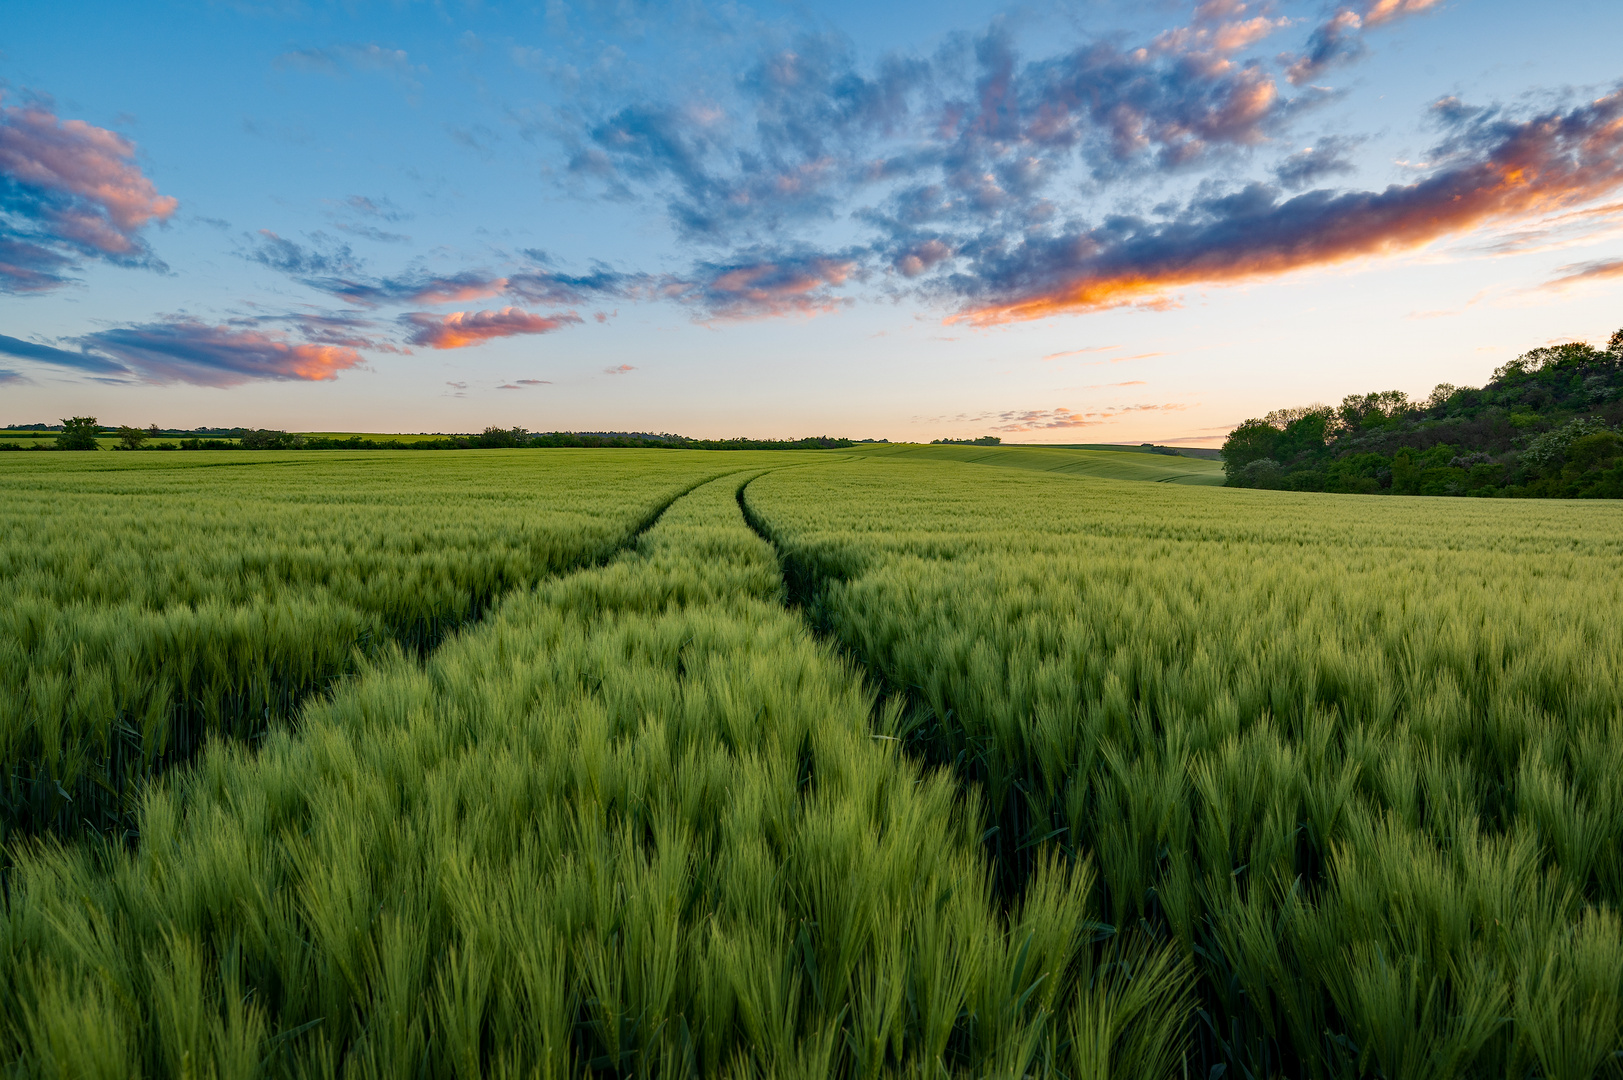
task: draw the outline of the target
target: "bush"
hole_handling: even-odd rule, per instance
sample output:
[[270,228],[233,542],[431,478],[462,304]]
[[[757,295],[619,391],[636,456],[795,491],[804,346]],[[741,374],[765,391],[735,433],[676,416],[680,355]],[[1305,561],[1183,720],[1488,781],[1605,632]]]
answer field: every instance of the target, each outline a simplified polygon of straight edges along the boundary
[[1262,458],[1251,461],[1239,469],[1229,480],[1229,486],[1253,488],[1278,489],[1285,487],[1283,471],[1279,463],[1270,458]]

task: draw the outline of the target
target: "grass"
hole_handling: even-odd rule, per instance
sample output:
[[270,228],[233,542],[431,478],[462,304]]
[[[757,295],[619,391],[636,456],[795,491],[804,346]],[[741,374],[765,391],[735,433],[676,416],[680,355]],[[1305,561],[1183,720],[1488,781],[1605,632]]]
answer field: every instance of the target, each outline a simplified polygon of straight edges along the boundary
[[1222,486],[1224,479],[1221,463],[1202,459],[1151,454],[1134,449],[1113,450],[1014,446],[977,447],[973,446],[903,444],[862,450],[863,456],[894,460],[960,462],[1081,477],[1135,481],[1153,481],[1185,485]]
[[[38,456],[1,472],[0,610],[12,779],[0,896],[0,1070],[9,1076],[1224,1077],[1616,1077],[1623,1030],[1623,509],[1613,504],[1356,498],[1124,480],[1046,465],[1186,467],[1145,454],[1013,448],[867,448],[836,454],[609,451]],[[80,763],[52,817],[16,793],[46,793],[70,760]],[[107,819],[86,830],[80,804],[100,800]],[[207,663],[220,677],[184,683],[177,674]],[[170,726],[142,728],[142,701]]]
[[1087,864],[1044,861],[1012,905],[991,894],[974,800],[902,756],[888,730],[898,714],[875,703],[858,676],[782,605],[782,575],[771,548],[745,527],[736,495],[743,478],[718,479],[680,500],[624,555],[506,599],[493,619],[442,647],[423,666],[398,653],[384,657],[258,749],[217,742],[185,776],[152,791],[141,809],[140,846],[33,844],[20,853],[0,930],[0,996],[5,1058],[22,1075],[764,1076],[1013,1075],[1080,1064],[1084,1075],[1172,1076],[1189,1011],[1184,961],[1130,936],[1096,956]]
[[0,832],[77,829],[126,830],[140,781],[192,756],[210,736],[251,738],[294,713],[300,701],[390,644],[420,652],[476,618],[503,593],[613,554],[680,492],[735,465],[701,454],[559,452],[462,454],[426,471],[410,452],[298,454],[55,454],[9,458],[0,474],[0,579],[6,587],[0,629]]
[[1226,492],[1052,479],[901,459],[857,462],[767,475],[749,487],[750,510],[785,553],[795,591],[813,619],[910,702],[905,737],[916,756],[950,766],[989,806],[988,841],[1004,891],[1015,894],[1054,844],[1099,868],[1096,900],[1113,924],[1147,926],[1199,972],[1199,1067],[1259,1076],[1588,1076],[1615,1069],[1623,1030],[1623,940],[1616,915],[1623,890],[1623,590],[1623,512],[1615,505],[1494,504]]

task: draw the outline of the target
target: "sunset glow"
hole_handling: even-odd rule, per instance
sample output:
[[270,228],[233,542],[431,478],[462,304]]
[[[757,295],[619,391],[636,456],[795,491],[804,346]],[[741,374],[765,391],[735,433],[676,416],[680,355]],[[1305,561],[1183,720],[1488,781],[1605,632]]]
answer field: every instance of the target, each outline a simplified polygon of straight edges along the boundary
[[[1095,5],[1076,17],[978,2],[947,15],[926,5],[698,6],[676,14],[557,2],[543,15],[490,6],[450,14],[216,9],[182,35],[165,37],[117,5],[96,8],[106,34],[78,40],[47,11],[15,11],[0,68],[0,371],[10,423],[92,411],[213,424],[215,411],[269,426],[675,430],[711,437],[828,432],[912,440],[1000,431],[1030,439],[1177,440],[1209,446],[1265,399],[1336,399],[1373,378],[1423,395],[1430,381],[1477,384],[1510,354],[1556,339],[1605,340],[1623,273],[1623,71],[1609,49],[1623,15],[1533,10],[1501,0],[1187,0],[1183,6]],[[1082,370],[1124,364],[1120,380]]]

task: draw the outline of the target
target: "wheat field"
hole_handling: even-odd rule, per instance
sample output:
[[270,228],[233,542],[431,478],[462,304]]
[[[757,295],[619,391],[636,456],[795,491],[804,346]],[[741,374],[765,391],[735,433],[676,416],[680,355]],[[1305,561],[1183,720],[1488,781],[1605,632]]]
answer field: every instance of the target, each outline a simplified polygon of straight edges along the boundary
[[885,447],[848,452],[510,451],[422,454],[190,455],[209,462],[50,464],[0,473],[6,533],[0,544],[0,701],[8,764],[0,919],[0,1059],[8,1075],[255,1077],[1581,1077],[1617,1075],[1623,1039],[1623,624],[1623,509],[1600,503],[1386,499],[1224,489],[1174,479],[1184,460],[1105,452]]

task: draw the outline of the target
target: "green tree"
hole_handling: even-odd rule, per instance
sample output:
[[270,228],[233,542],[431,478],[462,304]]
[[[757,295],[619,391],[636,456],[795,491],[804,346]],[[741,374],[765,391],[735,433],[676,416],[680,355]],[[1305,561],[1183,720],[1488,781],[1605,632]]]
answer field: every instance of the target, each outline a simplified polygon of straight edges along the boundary
[[57,438],[58,448],[64,450],[95,450],[100,448],[97,439],[99,427],[96,417],[80,416],[61,420],[63,431]]
[[529,435],[524,427],[516,427],[506,429],[490,426],[480,435],[475,437],[476,445],[487,448],[516,447],[529,444]]
[[138,450],[145,441],[150,437],[148,431],[137,427],[121,426],[117,430],[117,436],[125,449],[132,450]]
[[1221,450],[1226,475],[1230,486],[1242,486],[1240,482],[1241,471],[1251,462],[1266,459],[1273,459],[1281,437],[1281,430],[1265,419],[1248,419],[1232,430],[1226,439]]

